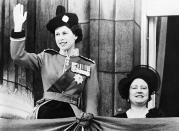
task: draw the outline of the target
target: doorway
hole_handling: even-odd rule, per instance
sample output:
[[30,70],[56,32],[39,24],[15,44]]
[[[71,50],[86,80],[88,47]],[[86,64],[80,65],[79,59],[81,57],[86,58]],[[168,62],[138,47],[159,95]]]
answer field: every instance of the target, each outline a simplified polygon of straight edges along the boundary
[[178,117],[179,115],[179,73],[179,16],[171,16],[169,17],[168,18],[167,32],[166,43],[165,53],[164,68],[163,73],[162,88],[160,102],[160,107],[168,117]]

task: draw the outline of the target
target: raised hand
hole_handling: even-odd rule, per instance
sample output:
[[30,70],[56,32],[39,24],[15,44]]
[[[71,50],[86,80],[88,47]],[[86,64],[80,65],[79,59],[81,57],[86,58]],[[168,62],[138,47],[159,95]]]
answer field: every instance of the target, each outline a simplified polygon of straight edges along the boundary
[[14,25],[14,30],[15,32],[19,32],[22,31],[22,27],[24,22],[25,22],[27,15],[27,10],[24,14],[24,6],[22,4],[18,4],[14,7],[13,11],[13,15]]

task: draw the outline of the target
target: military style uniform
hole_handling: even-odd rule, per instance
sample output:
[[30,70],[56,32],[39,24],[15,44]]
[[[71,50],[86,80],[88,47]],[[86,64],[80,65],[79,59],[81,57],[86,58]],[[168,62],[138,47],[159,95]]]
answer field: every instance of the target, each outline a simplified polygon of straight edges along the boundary
[[[99,89],[98,85],[96,68],[96,64],[91,60],[81,56],[77,55],[70,56],[70,57],[60,54],[56,51],[51,49],[47,49],[38,54],[33,53],[29,53],[25,51],[25,31],[19,32],[13,32],[12,30],[11,37],[11,56],[16,64],[22,65],[33,70],[41,71],[41,75],[43,84],[44,94],[42,100],[38,104],[38,111],[40,106],[45,105],[49,105],[51,109],[53,106],[58,104],[49,104],[50,101],[52,101],[56,103],[60,103],[58,107],[63,112],[63,117],[67,117],[70,112],[72,117],[74,113],[76,116],[78,113],[77,109],[81,108],[81,104],[85,105],[84,111],[90,113],[97,114],[98,96]],[[68,113],[64,116],[64,112]],[[70,108],[74,106],[76,108]],[[71,107],[68,105],[72,105]],[[38,112],[37,117],[38,119]]]

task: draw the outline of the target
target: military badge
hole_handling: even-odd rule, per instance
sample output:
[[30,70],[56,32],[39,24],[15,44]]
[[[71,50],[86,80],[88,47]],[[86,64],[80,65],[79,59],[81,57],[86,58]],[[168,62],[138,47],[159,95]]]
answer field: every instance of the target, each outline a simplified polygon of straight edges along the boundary
[[72,62],[71,69],[72,73],[73,72],[87,76],[90,76],[90,66],[78,63],[74,62]]
[[79,84],[81,83],[81,85],[83,81],[83,77],[79,74],[75,74],[74,78],[78,85]]
[[68,22],[69,18],[69,17],[65,15],[62,17],[62,21],[66,23]]

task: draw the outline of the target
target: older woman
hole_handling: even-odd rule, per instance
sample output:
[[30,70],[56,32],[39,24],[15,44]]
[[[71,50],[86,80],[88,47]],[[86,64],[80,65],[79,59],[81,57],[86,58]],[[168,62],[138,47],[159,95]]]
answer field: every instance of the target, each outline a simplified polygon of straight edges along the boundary
[[27,13],[23,11],[23,5],[17,4],[14,8],[13,12],[14,28],[11,34],[11,56],[15,63],[26,67],[36,71],[40,71],[42,79],[44,92],[43,98],[37,102],[36,111],[36,118],[40,119],[51,118],[62,118],[66,117],[79,116],[85,112],[90,113],[97,115],[98,99],[98,93],[99,91],[97,78],[96,65],[93,61],[85,57],[79,55],[79,50],[74,45],[82,40],[82,31],[79,25],[77,15],[73,13],[66,13],[64,7],[59,5],[56,11],[56,16],[49,21],[46,26],[48,31],[54,35],[56,43],[60,50],[58,51],[51,49],[47,49],[38,54],[30,53],[25,50],[25,31],[21,29],[26,19]]
[[158,117],[162,117],[163,115],[163,113],[157,109],[156,108],[152,109],[149,110],[147,107],[148,102],[150,101],[151,95],[151,94],[155,92],[159,89],[160,85],[160,77],[157,71],[151,67],[149,66],[144,65],[140,65],[133,68],[133,69],[127,76],[127,78],[124,78],[120,81],[118,86],[119,92],[122,98],[126,99],[129,103],[130,104],[130,108],[124,113],[120,114],[118,114],[114,117],[129,118],[141,118]]

